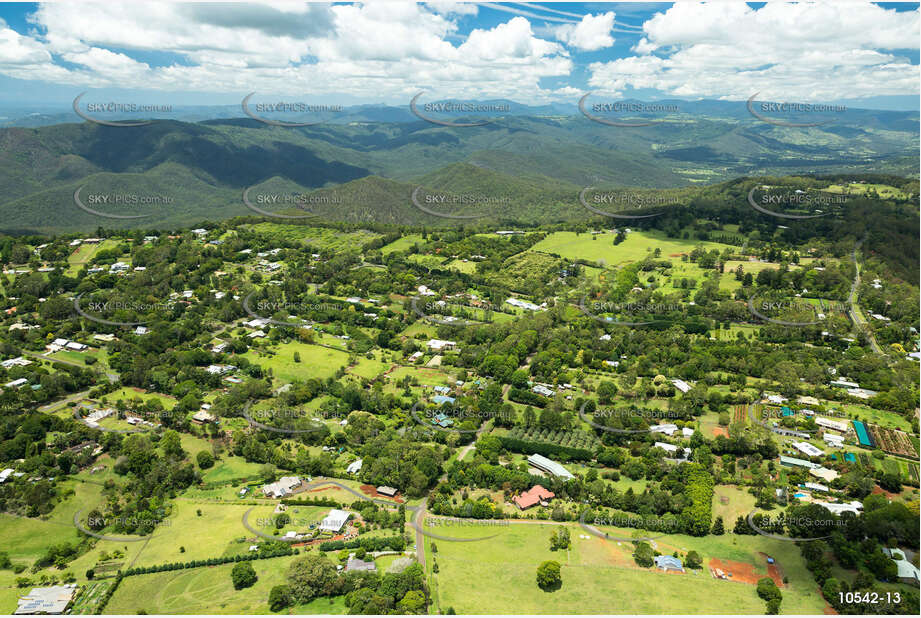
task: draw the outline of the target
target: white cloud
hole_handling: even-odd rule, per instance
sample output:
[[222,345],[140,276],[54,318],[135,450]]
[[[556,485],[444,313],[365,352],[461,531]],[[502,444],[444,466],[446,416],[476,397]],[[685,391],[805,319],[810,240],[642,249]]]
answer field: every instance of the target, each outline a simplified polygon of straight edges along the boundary
[[593,51],[609,47],[614,44],[615,39],[611,35],[615,20],[615,13],[608,12],[600,15],[584,15],[581,21],[574,25],[563,25],[555,28],[554,32],[557,39],[572,47],[586,51]]
[[770,3],[757,10],[738,3],[677,3],[665,12],[656,15],[644,24],[645,37],[632,48],[637,56],[589,65],[591,88],[622,95],[625,88],[653,88],[677,97],[743,100],[760,91],[758,99],[773,100],[824,101],[918,92],[919,68],[897,52],[902,49],[919,49],[919,11],[898,12],[870,4],[790,4]]

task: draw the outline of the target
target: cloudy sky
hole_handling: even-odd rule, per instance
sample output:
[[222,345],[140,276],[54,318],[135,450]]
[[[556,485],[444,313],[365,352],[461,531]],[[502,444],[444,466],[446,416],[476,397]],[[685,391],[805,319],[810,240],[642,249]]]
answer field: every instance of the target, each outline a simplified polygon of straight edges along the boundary
[[374,0],[363,3],[320,4],[293,2],[244,3],[86,2],[0,4],[0,101],[9,104],[61,103],[84,91],[125,94],[149,102],[181,104],[231,104],[247,93],[294,95],[320,103],[405,103],[422,89],[433,97],[506,98],[525,103],[574,102],[587,91],[651,100],[665,98],[743,100],[760,91],[759,99],[850,104],[861,107],[919,109],[919,4],[837,1],[832,4],[696,3],[415,3]]

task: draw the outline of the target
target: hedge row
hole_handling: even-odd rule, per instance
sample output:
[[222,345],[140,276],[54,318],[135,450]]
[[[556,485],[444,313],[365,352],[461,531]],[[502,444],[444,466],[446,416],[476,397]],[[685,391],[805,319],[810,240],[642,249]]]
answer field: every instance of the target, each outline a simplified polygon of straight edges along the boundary
[[266,551],[252,552],[244,554],[184,562],[171,563],[151,566],[130,568],[123,572],[119,572],[118,578],[145,574],[219,565],[228,563],[271,558],[295,554],[295,549],[290,547],[282,547]]
[[340,540],[322,542],[318,547],[320,552],[335,551],[343,549],[348,549],[363,548],[367,551],[382,551],[386,549],[390,549],[396,551],[404,551],[406,543],[404,537],[398,536],[396,537],[360,537],[347,542]]

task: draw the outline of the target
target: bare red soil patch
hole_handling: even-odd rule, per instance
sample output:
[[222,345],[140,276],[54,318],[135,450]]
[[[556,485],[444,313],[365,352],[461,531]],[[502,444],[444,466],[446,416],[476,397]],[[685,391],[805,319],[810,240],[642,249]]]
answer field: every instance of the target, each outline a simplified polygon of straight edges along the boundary
[[393,497],[378,493],[375,487],[370,485],[363,485],[359,487],[363,493],[373,498],[379,498],[387,500],[391,500],[400,503],[404,502],[403,498],[400,496]]
[[[753,585],[757,585],[758,580],[766,576],[765,575],[757,573],[753,565],[736,561],[712,558],[709,563],[709,568],[713,577],[718,577],[716,569],[720,569],[725,575],[727,580],[739,582]],[[768,565],[768,574],[778,587],[783,587],[783,577],[779,569],[776,565]]]
[[721,435],[728,438],[729,434],[727,429],[723,427],[714,427],[712,430],[713,435],[716,436],[721,436]]

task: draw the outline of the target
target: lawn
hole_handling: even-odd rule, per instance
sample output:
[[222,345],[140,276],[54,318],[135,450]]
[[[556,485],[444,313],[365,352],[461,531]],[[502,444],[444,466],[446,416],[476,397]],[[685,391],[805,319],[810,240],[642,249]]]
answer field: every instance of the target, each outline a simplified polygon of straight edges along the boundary
[[[285,383],[297,381],[303,381],[311,378],[324,379],[333,376],[340,367],[345,367],[348,363],[348,353],[315,345],[293,342],[280,344],[267,353],[250,350],[244,356],[251,362],[258,364],[267,370],[271,370],[276,380]],[[299,352],[301,363],[294,362],[294,352]]]
[[379,234],[366,230],[359,230],[348,232],[332,229],[311,227],[298,225],[266,222],[248,226],[253,230],[266,236],[289,240],[299,241],[306,245],[324,250],[342,251],[354,250],[379,237]]
[[[630,555],[632,547],[625,543],[621,545],[592,536],[581,538],[586,533],[576,524],[568,524],[573,542],[566,552],[550,552],[548,539],[553,525],[514,524],[507,528],[493,528],[499,535],[487,541],[464,543],[436,541],[438,553],[426,552],[436,610],[452,607],[457,613],[538,614],[596,613],[621,614],[664,613],[701,614],[764,614],[764,602],[756,595],[755,586],[713,579],[706,570],[682,574],[667,574],[635,566]],[[763,565],[763,557],[756,552],[764,552],[774,557],[789,577],[790,585],[784,588],[783,613],[821,613],[825,605],[794,544],[761,537],[737,537],[730,535],[702,539],[675,535],[656,541],[664,553],[683,548],[701,552],[704,558],[716,557]],[[544,560],[556,560],[562,564],[562,588],[545,593],[536,586],[535,575],[537,566]],[[469,526],[439,526],[437,533],[459,537],[484,536],[483,528]],[[439,573],[431,573],[431,556],[438,561]],[[426,546],[430,549],[432,541],[426,536]]]
[[164,408],[168,410],[172,409],[178,401],[172,396],[156,393],[151,393],[135,387],[123,387],[119,389],[107,394],[100,399],[111,405],[120,399],[129,402],[134,399],[138,398],[145,402],[151,399],[159,399]]
[[222,458],[216,461],[214,466],[204,472],[202,479],[204,483],[212,483],[226,481],[246,477],[257,478],[261,464],[248,462],[243,458],[225,454]]
[[[150,614],[269,614],[268,597],[272,587],[286,583],[285,576],[288,566],[298,556],[288,556],[251,562],[259,578],[252,587],[236,591],[231,582],[230,574],[234,565],[230,564],[135,576],[124,579],[105,609],[105,614],[136,614],[141,609]],[[311,614],[347,614],[342,596],[331,599],[321,598],[308,604],[286,609],[282,613]]]
[[424,244],[425,241],[420,234],[408,234],[391,243],[384,246],[380,249],[381,253],[385,256],[397,251],[405,251],[416,244]]
[[651,256],[655,248],[659,248],[661,252],[660,259],[678,258],[680,262],[680,254],[689,252],[699,245],[709,250],[715,249],[722,250],[733,247],[719,243],[670,238],[659,232],[634,231],[628,234],[626,239],[618,245],[613,245],[614,234],[607,232],[597,235],[593,241],[591,234],[570,232],[554,232],[532,247],[530,251],[556,254],[569,259],[582,259],[601,261],[610,266],[641,260]]

